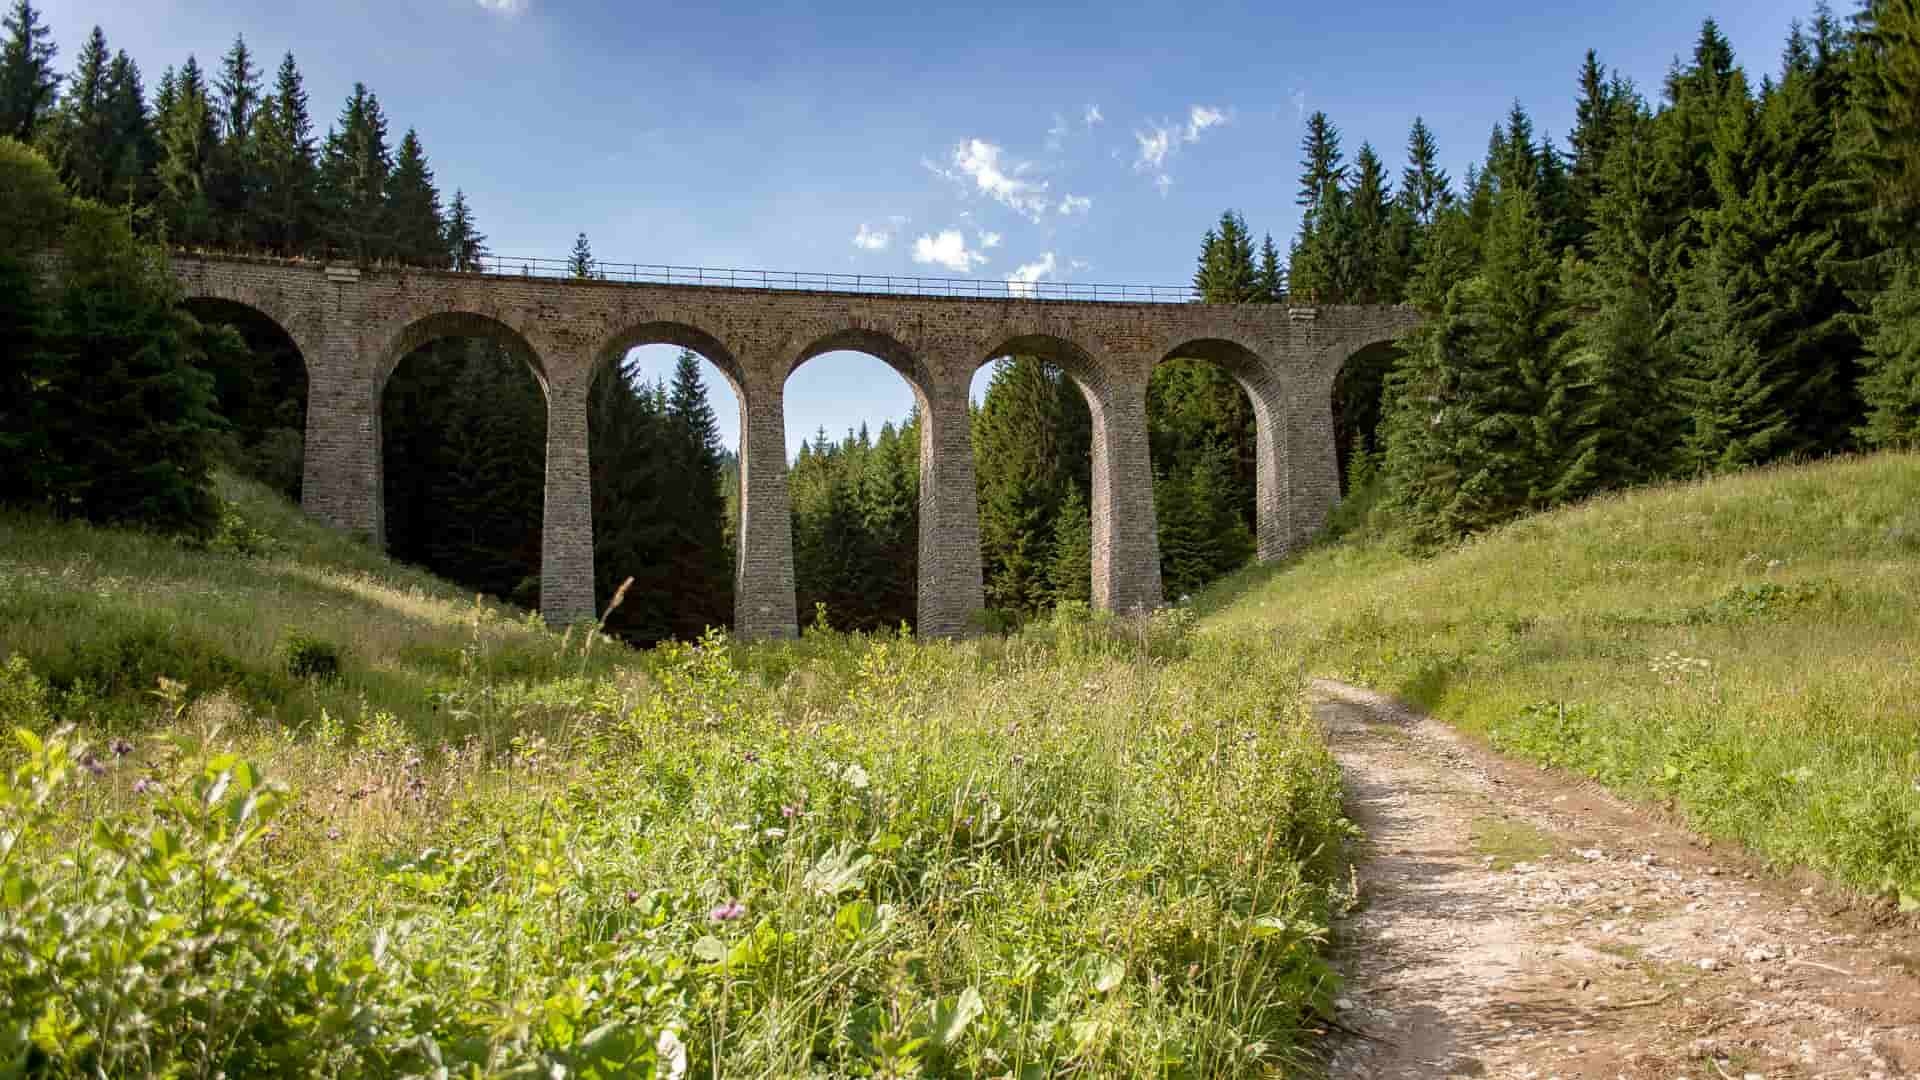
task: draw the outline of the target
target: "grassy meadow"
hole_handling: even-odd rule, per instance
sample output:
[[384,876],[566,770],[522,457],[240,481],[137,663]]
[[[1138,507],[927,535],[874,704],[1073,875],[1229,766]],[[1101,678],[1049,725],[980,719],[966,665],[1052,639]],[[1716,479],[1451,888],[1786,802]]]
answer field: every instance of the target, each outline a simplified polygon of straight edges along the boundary
[[1739,842],[1784,866],[1805,866],[1910,909],[1920,908],[1920,456],[1892,454],[1773,469],[1623,494],[1516,522],[1435,558],[1408,558],[1380,539],[1329,544],[1279,567],[1250,570],[1206,596],[1208,632],[1228,639],[1263,634],[1276,651],[1302,655],[1310,669],[1402,695],[1510,752],[1586,774],[1631,797],[1673,809],[1708,835]]
[[1201,635],[1183,611],[1122,625],[1070,611],[1012,638],[948,644],[814,632],[799,642],[738,648],[717,637],[638,654],[600,638],[553,634],[320,531],[259,490],[227,481],[231,521],[211,554],[147,537],[0,519],[0,721],[10,728],[0,864],[0,1070],[38,1075],[276,1075],[871,1076],[1258,1075],[1304,1067],[1303,1044],[1334,989],[1321,949],[1344,880],[1337,772],[1306,714],[1296,667],[1258,642]]

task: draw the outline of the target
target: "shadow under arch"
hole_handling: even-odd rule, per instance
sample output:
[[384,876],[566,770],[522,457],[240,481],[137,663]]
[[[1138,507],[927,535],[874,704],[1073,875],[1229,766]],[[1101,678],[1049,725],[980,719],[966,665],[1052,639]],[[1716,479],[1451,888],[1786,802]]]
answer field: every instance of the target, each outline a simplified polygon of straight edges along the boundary
[[548,374],[542,358],[518,330],[494,317],[474,312],[451,311],[430,314],[411,321],[397,332],[381,353],[381,366],[374,381],[375,406],[385,392],[386,385],[402,362],[422,348],[442,340],[459,338],[486,340],[502,346],[512,357],[526,365],[544,395],[548,392]]
[[[1200,461],[1203,454],[1225,451],[1234,508],[1247,531],[1244,540],[1224,535],[1227,529],[1217,526],[1210,530],[1209,543],[1224,544],[1211,576],[1224,576],[1252,557],[1268,558],[1268,547],[1259,538],[1279,535],[1276,527],[1283,521],[1281,470],[1284,417],[1268,371],[1253,347],[1225,338],[1194,338],[1174,346],[1157,359],[1149,383],[1149,433],[1156,476]],[[1196,409],[1212,421],[1212,431],[1194,430],[1191,420]],[[1202,581],[1168,582],[1169,591],[1193,592]]]
[[1367,343],[1347,354],[1334,375],[1332,390],[1328,404],[1332,417],[1339,496],[1343,498],[1352,493],[1356,456],[1364,455],[1374,460],[1361,470],[1364,477],[1383,448],[1379,431],[1383,416],[1383,395],[1386,381],[1402,352],[1402,342],[1392,337]]
[[373,387],[376,447],[377,534],[394,558],[420,565],[467,588],[534,609],[540,602],[549,404],[548,372],[542,358],[518,330],[494,317],[455,310],[418,317],[393,334],[382,354]]
[[219,411],[230,427],[226,435],[231,466],[298,501],[303,493],[306,423],[309,392],[308,357],[292,330],[266,310],[245,300],[199,294],[182,299],[181,305],[203,325],[230,327],[239,337],[245,356],[230,355],[231,350],[210,349],[201,364],[214,378]]

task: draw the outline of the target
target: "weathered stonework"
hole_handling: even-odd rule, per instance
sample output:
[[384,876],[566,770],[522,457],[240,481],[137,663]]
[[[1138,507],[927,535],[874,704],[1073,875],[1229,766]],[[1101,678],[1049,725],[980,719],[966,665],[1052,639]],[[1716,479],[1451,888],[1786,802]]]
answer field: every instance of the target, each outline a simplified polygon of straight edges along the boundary
[[1176,355],[1211,360],[1228,370],[1251,396],[1258,431],[1258,557],[1273,560],[1305,543],[1324,523],[1338,492],[1331,400],[1334,377],[1353,352],[1411,330],[1418,316],[1406,308],[1177,304],[926,297],[620,283],[588,279],[521,278],[396,269],[331,274],[316,264],[180,255],[173,264],[188,299],[220,299],[252,307],[284,328],[304,356],[309,379],[304,494],[306,510],[336,527],[382,538],[379,402],[387,378],[408,352],[439,337],[483,336],[505,343],[528,362],[546,393],[549,408],[541,607],[555,625],[595,617],[586,399],[594,374],[640,344],[669,344],[695,349],[723,371],[740,398],[742,491],[735,631],[745,637],[789,637],[797,632],[783,409],[784,381],[800,365],[823,352],[852,348],[878,356],[904,375],[916,393],[922,417],[918,624],[923,635],[961,634],[984,604],[968,399],[973,372],[995,356],[1043,355],[1059,363],[1086,395],[1093,418],[1093,595],[1098,607],[1119,611],[1158,605],[1161,595],[1145,407],[1147,379],[1155,365]]

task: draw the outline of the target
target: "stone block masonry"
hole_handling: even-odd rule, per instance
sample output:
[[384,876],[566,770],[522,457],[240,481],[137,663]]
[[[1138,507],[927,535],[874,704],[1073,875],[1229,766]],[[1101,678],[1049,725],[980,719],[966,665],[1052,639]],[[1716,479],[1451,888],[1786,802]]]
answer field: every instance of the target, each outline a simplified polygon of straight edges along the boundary
[[373,268],[345,274],[316,264],[181,254],[173,263],[186,297],[242,303],[278,323],[301,351],[309,379],[303,504],[309,513],[341,529],[383,539],[379,404],[386,380],[409,352],[440,337],[479,336],[502,342],[529,364],[545,392],[549,409],[542,565],[542,612],[554,626],[595,618],[586,395],[595,375],[637,345],[664,344],[694,349],[725,373],[742,402],[741,501],[734,632],[748,638],[789,637],[798,632],[782,397],[787,376],[815,355],[843,348],[870,352],[898,370],[914,389],[923,418],[917,624],[923,636],[964,634],[984,603],[968,394],[977,367],[1009,354],[1041,355],[1059,364],[1086,395],[1093,420],[1093,597],[1106,610],[1149,609],[1162,601],[1145,405],[1148,376],[1166,358],[1191,357],[1220,364],[1247,390],[1257,419],[1258,557],[1275,560],[1307,541],[1323,524],[1339,493],[1330,395],[1340,367],[1353,352],[1412,330],[1417,313],[1400,307],[1173,304],[907,296],[667,285]]

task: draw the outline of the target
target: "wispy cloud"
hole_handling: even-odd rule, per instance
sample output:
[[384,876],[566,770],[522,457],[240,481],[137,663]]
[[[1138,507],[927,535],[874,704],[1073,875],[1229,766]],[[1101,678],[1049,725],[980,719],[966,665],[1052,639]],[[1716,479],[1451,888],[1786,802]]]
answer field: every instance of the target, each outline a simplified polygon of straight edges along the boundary
[[1024,175],[1031,167],[1029,163],[1004,160],[1001,146],[972,137],[959,143],[949,155],[950,168],[923,160],[924,165],[937,174],[970,187],[1037,223],[1050,207],[1046,182],[1033,180]]
[[959,229],[948,229],[934,235],[922,235],[915,240],[913,259],[916,263],[938,265],[955,272],[969,272],[974,266],[986,263],[987,257],[967,248],[964,234]]
[[1305,121],[1308,111],[1308,96],[1305,88],[1297,87],[1290,90],[1289,97],[1296,113],[1296,121]]
[[531,0],[476,0],[480,8],[506,16],[517,16],[523,14],[530,8]]
[[1190,118],[1184,134],[1184,141],[1191,143],[1197,141],[1201,133],[1210,128],[1227,123],[1226,113],[1211,106],[1193,105],[1190,110]]
[[1134,162],[1135,171],[1151,175],[1156,187],[1164,196],[1173,184],[1168,163],[1179,145],[1196,143],[1205,131],[1229,123],[1229,114],[1224,110],[1216,107],[1196,104],[1191,106],[1186,123],[1164,122],[1152,125],[1147,130],[1134,132],[1139,150]]
[[1001,233],[990,231],[983,231],[976,236],[981,249],[991,249],[1001,245],[1003,238]]
[[1066,136],[1070,134],[1070,129],[1064,115],[1055,112],[1053,119],[1053,125],[1047,130],[1046,149],[1050,152],[1056,152],[1062,149]]
[[891,235],[888,231],[871,229],[866,223],[861,223],[852,241],[855,247],[868,251],[881,251],[887,249],[891,240]]
[[1085,107],[1084,118],[1085,126],[1090,129],[1104,121],[1104,117],[1098,104],[1090,104]]
[[1090,211],[1092,204],[1092,198],[1068,193],[1061,200],[1058,206],[1058,213],[1063,216],[1082,215]]
[[1056,259],[1053,252],[1045,252],[1038,261],[1021,265],[1006,277],[1011,295],[1029,297],[1035,294],[1035,284],[1042,278],[1050,275],[1055,271]]

